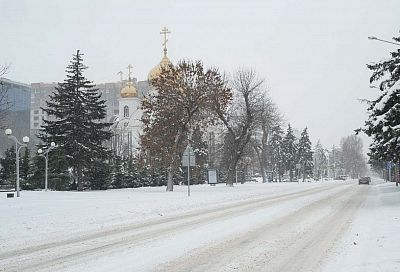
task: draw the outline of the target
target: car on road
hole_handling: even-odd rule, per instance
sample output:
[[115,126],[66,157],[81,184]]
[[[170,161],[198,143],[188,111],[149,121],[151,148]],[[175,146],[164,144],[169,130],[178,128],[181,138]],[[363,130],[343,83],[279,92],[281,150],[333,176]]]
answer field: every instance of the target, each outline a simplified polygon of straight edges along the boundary
[[335,180],[343,180],[343,181],[347,180],[348,176],[346,175],[340,175],[336,177]]
[[360,177],[358,181],[359,185],[362,184],[364,184],[369,185],[371,181],[371,178],[369,177]]

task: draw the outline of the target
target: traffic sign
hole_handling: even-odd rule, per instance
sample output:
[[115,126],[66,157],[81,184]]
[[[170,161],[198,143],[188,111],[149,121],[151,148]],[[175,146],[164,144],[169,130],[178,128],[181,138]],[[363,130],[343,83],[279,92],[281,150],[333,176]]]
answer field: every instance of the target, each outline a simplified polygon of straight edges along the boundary
[[196,162],[195,155],[193,150],[189,145],[185,150],[182,157],[182,166],[196,166]]

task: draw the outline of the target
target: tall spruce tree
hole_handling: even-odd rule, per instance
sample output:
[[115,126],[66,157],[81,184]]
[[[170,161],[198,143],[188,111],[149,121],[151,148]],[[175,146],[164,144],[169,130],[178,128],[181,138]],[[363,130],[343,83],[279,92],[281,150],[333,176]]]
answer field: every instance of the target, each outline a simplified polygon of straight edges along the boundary
[[289,173],[290,182],[292,182],[297,160],[297,147],[296,138],[290,125],[289,123],[288,127],[287,132],[283,140],[283,149],[282,147],[284,162],[286,169]]
[[45,119],[42,128],[42,132],[37,136],[46,143],[53,141],[64,151],[67,159],[68,166],[72,168],[73,174],[78,190],[83,190],[84,186],[83,181],[83,174],[84,170],[95,166],[98,160],[104,160],[110,153],[102,143],[111,137],[111,133],[106,129],[112,124],[101,121],[106,117],[106,109],[105,100],[100,99],[101,95],[92,83],[84,77],[83,73],[87,68],[82,62],[82,55],[78,50],[71,63],[67,66],[66,73],[67,73],[65,81],[58,84],[54,93],[50,96],[50,100],[46,103],[47,107],[42,109],[47,113],[48,119]]
[[272,134],[269,142],[270,158],[270,162],[274,177],[273,178],[275,181],[277,176],[279,182],[281,181],[284,170],[283,159],[283,153],[282,149],[283,143],[283,132],[280,126],[275,126],[272,131]]
[[301,134],[301,136],[299,140],[298,149],[298,156],[299,162],[301,166],[302,177],[303,183],[305,180],[305,176],[312,173],[313,165],[313,155],[311,141],[310,141],[307,129],[306,127]]
[[[369,117],[365,124],[365,128],[356,131],[363,131],[372,138],[369,155],[372,161],[394,161],[400,164],[400,77],[400,47],[391,53],[391,58],[377,63],[366,65],[372,72],[370,79],[370,83],[379,83],[379,87],[380,95],[376,100],[370,101],[368,109]],[[397,42],[400,42],[400,36],[392,38]]]
[[324,177],[327,171],[328,165],[328,159],[326,155],[326,152],[319,140],[318,140],[315,146],[313,155],[314,165],[314,178],[323,180]]

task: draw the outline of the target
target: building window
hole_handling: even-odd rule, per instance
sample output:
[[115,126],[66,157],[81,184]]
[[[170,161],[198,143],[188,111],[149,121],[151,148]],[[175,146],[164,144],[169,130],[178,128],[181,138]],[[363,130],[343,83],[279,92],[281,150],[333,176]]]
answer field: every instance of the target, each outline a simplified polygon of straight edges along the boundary
[[37,121],[39,120],[39,117],[38,116],[34,116],[34,120]]
[[39,110],[34,110],[34,114],[39,114]]
[[129,117],[129,107],[128,106],[124,106],[124,117]]
[[34,123],[34,127],[38,127],[39,125],[39,123]]

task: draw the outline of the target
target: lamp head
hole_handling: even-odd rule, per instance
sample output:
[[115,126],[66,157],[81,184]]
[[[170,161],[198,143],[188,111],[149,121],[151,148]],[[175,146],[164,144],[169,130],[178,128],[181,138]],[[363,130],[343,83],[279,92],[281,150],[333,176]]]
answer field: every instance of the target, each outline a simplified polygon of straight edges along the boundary
[[368,39],[373,40],[377,40],[377,37],[371,36],[369,36]]
[[51,142],[50,145],[51,147],[55,147],[56,146],[55,142]]
[[37,153],[38,151],[38,154],[42,154],[43,152],[43,150],[42,149],[38,149]]
[[8,136],[12,134],[12,130],[10,129],[6,129],[5,132],[6,135]]
[[29,137],[28,136],[24,136],[26,137],[22,137],[24,138],[22,139],[24,143],[28,143],[29,141]]

